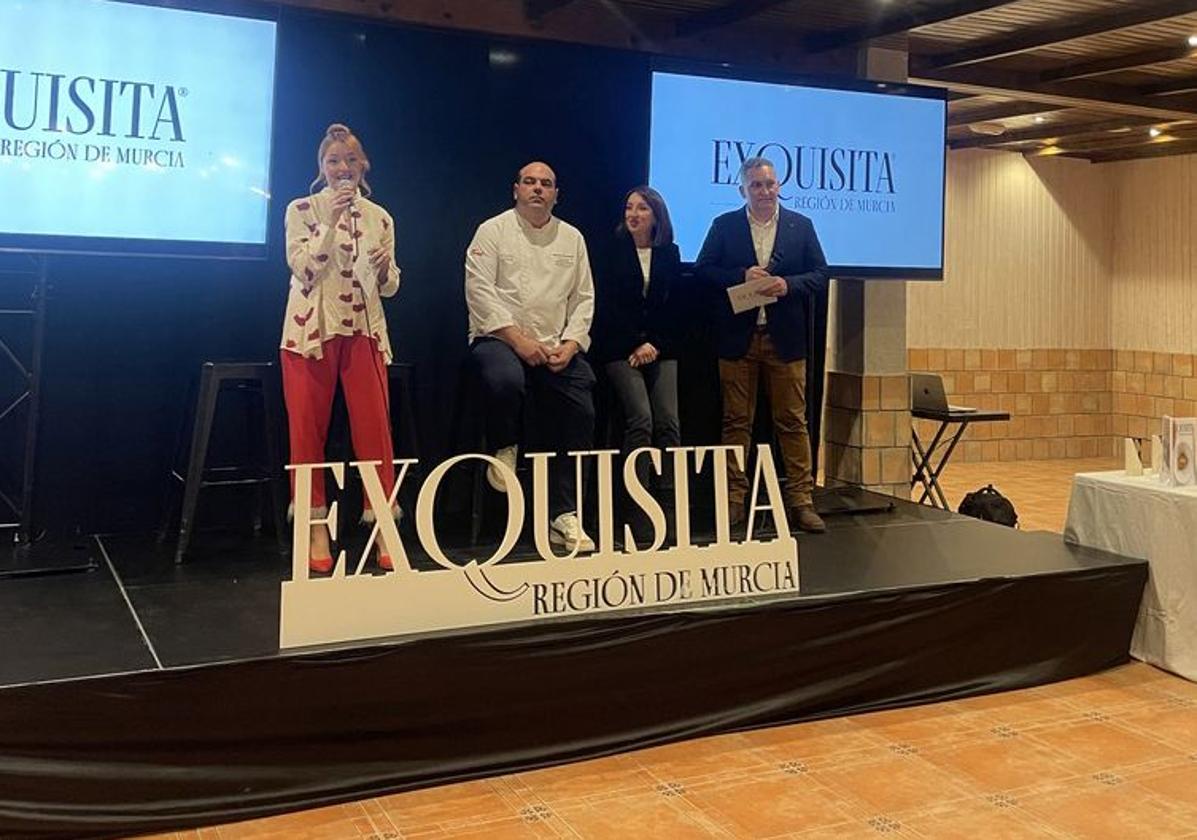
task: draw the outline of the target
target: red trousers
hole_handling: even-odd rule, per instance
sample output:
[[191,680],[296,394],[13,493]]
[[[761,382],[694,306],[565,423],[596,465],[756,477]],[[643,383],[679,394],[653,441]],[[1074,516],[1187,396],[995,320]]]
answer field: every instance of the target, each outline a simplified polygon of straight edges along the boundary
[[[356,459],[363,461],[380,461],[379,474],[383,488],[389,495],[394,485],[393,449],[389,416],[389,392],[386,364],[374,341],[366,336],[334,336],[323,344],[323,359],[312,359],[284,350],[280,352],[283,387],[288,417],[291,463],[325,463],[325,448],[338,377],[342,385],[349,414],[352,445]],[[327,507],[324,474],[322,470],[314,472],[311,503],[313,509]],[[294,477],[292,473],[291,482],[294,497]]]

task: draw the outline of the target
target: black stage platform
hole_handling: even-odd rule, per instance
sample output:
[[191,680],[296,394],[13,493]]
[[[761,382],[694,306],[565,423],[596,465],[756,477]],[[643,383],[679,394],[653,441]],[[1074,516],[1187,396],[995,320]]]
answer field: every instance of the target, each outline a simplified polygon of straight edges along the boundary
[[191,562],[179,568],[151,537],[94,537],[99,567],[90,573],[0,580],[0,837],[109,836],[235,820],[403,789],[551,764],[720,732],[975,695],[1070,678],[1124,663],[1147,571],[1146,563],[1065,544],[1056,533],[1022,533],[901,501],[889,512],[834,517],[825,536],[799,536],[803,595],[720,603],[686,611],[629,612],[279,654],[279,584],[290,568],[271,540],[213,535],[197,538]]

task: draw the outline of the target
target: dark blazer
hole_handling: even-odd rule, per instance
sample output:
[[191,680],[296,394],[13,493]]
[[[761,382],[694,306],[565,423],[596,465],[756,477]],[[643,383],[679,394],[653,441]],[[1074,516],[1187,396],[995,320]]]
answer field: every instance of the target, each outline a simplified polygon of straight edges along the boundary
[[[812,297],[826,291],[829,283],[827,264],[811,219],[801,214],[781,207],[769,272],[787,280],[788,293],[766,308],[767,331],[778,354],[784,362],[806,358],[808,351],[808,320]],[[746,354],[757,319],[757,309],[734,315],[724,289],[744,282],[745,270],[757,264],[746,207],[718,216],[712,223],[695,264],[698,277],[718,290],[716,325],[719,357],[738,360]]]
[[657,348],[661,358],[673,358],[675,353],[674,293],[680,270],[680,255],[677,245],[672,243],[652,247],[648,292],[646,297],[643,290],[643,273],[635,245],[630,235],[625,232],[617,235],[601,262],[595,277],[596,315],[592,331],[591,358],[600,363],[625,359],[646,340]]

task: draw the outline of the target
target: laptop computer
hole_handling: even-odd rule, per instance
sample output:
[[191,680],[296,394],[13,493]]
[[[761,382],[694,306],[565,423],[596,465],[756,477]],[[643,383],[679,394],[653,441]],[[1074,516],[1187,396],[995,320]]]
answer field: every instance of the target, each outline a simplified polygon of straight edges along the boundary
[[941,377],[937,374],[921,373],[911,373],[911,405],[913,410],[938,413],[951,412],[973,412],[977,410],[973,407],[948,404]]

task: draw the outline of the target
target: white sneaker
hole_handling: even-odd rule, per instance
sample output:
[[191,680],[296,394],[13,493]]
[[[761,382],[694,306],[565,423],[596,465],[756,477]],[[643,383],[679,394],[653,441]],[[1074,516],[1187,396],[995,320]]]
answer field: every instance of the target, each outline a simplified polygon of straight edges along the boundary
[[549,536],[551,544],[563,547],[572,552],[576,547],[579,553],[593,553],[596,547],[594,542],[582,529],[580,521],[574,512],[566,512],[558,516],[552,521]]
[[[506,484],[503,474],[492,464],[488,464],[486,475],[487,481],[496,492],[504,493],[507,491]],[[498,450],[494,456],[514,473],[516,469],[517,455],[517,445],[512,445]]]

